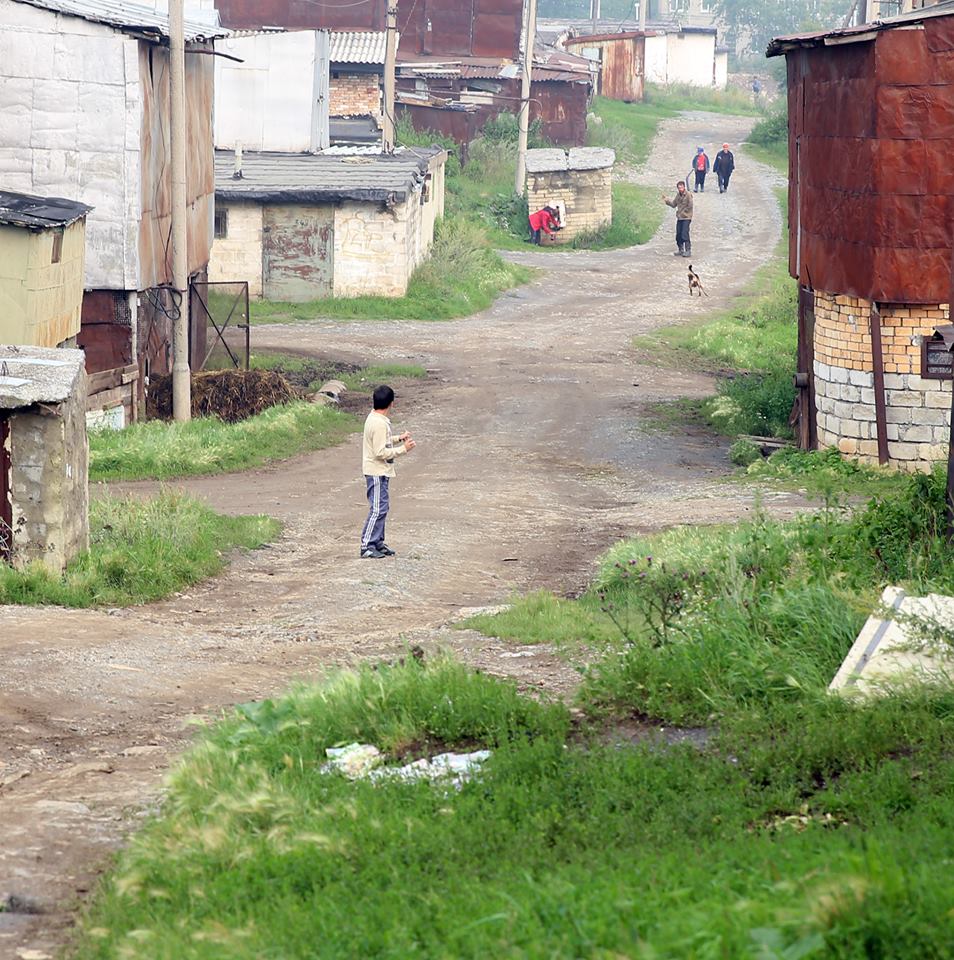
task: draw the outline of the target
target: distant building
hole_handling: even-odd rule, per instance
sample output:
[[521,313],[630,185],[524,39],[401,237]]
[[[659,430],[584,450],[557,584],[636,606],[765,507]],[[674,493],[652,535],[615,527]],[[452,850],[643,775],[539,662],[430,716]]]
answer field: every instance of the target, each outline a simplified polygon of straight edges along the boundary
[[772,41],[767,55],[787,57],[790,172],[789,207],[789,268],[799,284],[798,406],[796,412],[800,446],[836,448],[848,456],[922,470],[947,457],[951,400],[950,321],[951,267],[951,210],[954,203],[954,175],[951,160],[954,100],[954,3],[944,3],[893,18],[846,29],[784,37]]
[[436,220],[443,215],[445,152],[434,147],[399,150],[394,156],[334,149],[321,154],[244,153],[239,171],[232,151],[216,151],[216,235],[210,266],[210,279],[221,281],[249,280],[250,295],[276,300],[305,301],[329,296],[352,297],[366,294],[396,297],[404,294],[415,268],[424,260],[432,244]]
[[0,343],[43,347],[74,346],[80,329],[83,293],[85,244],[85,219],[91,208],[85,204],[58,198],[48,198],[0,191]]
[[[176,306],[169,289],[172,279],[170,231],[171,194],[168,17],[151,6],[111,0],[0,0],[0,167],[4,189],[37,195],[68,196],[93,208],[86,219],[85,291],[78,343],[85,350],[89,373],[136,365],[144,372],[167,372],[171,365],[172,324]],[[212,41],[225,32],[207,22],[188,21],[185,88],[188,147],[188,269],[192,278],[204,275],[212,239],[213,171],[212,125],[213,73]]]
[[313,30],[272,30],[234,36],[220,42],[220,47],[231,59],[217,58],[215,72],[215,146],[221,149],[233,149],[239,144],[250,150],[315,152],[333,144],[379,144],[383,111],[383,69],[386,37],[384,32],[333,32]]
[[583,57],[592,63],[596,72],[596,95],[626,102],[640,102],[644,96],[646,34],[637,31],[575,36],[565,39],[566,50]]

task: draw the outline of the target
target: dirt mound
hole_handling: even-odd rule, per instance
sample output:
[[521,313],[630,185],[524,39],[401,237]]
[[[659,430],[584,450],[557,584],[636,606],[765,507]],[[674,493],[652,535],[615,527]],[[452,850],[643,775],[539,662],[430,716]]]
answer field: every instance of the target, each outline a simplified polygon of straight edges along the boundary
[[[300,394],[280,372],[253,369],[248,371],[241,370],[200,372],[192,375],[192,417],[214,416],[228,423],[234,423],[258,414],[270,407],[300,399]],[[172,419],[172,375],[161,375],[151,379],[147,405],[148,418]]]

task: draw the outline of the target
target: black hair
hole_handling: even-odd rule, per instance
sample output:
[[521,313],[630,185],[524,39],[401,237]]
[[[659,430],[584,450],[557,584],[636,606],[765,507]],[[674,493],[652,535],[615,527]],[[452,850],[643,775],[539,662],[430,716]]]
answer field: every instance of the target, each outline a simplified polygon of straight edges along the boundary
[[683,186],[687,186],[686,181],[682,180],[679,180],[676,185],[677,187],[681,185]]
[[386,409],[391,406],[395,398],[394,390],[389,386],[384,385],[380,385],[373,391],[373,409],[380,410]]

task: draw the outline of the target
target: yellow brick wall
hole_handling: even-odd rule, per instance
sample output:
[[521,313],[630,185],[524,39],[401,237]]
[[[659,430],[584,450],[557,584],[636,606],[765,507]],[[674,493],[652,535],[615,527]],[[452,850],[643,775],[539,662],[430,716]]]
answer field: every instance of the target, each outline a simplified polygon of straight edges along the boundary
[[330,115],[339,117],[371,115],[377,117],[382,116],[381,94],[378,74],[356,73],[352,74],[336,71],[338,75],[330,79]]
[[612,172],[610,168],[598,170],[549,172],[528,174],[527,181],[529,210],[533,212],[547,205],[556,206],[562,202],[566,210],[565,228],[557,234],[554,242],[564,244],[569,242],[581,234],[594,232],[612,223]]
[[[870,328],[871,301],[859,298],[816,292],[814,350],[817,361],[851,370],[872,372]],[[947,304],[919,305],[899,305],[883,304],[881,308],[882,351],[885,373],[906,374],[920,372],[921,338],[932,333],[935,326],[948,322]]]

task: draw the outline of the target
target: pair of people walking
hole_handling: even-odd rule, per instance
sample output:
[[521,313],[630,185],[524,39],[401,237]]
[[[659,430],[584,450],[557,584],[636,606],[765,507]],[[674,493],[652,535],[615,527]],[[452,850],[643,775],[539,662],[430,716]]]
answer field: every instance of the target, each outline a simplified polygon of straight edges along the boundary
[[[715,162],[711,166],[711,171],[717,175],[720,194],[728,190],[729,180],[735,167],[734,155],[729,148],[729,143],[724,143],[721,150],[716,156]],[[687,183],[694,178],[693,192],[704,192],[706,177],[710,170],[710,160],[703,147],[698,145],[692,161],[691,173]]]

